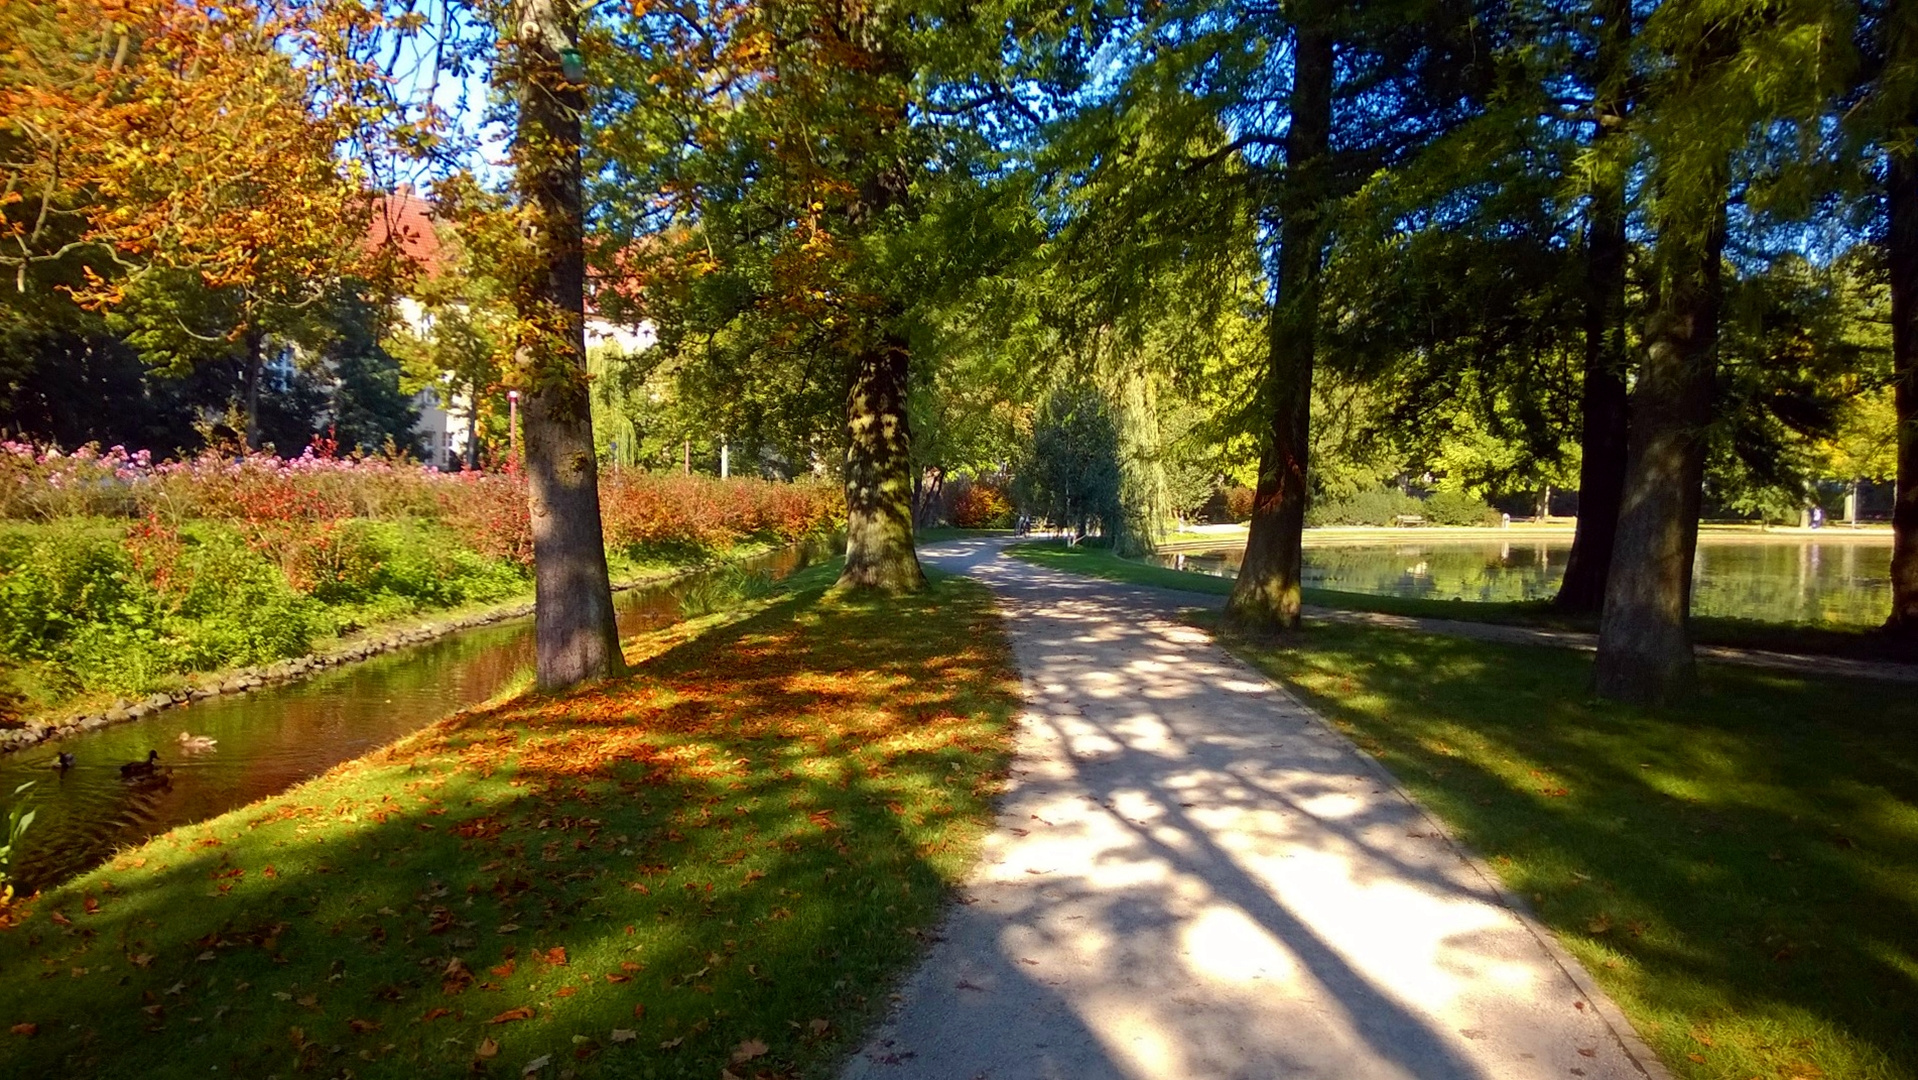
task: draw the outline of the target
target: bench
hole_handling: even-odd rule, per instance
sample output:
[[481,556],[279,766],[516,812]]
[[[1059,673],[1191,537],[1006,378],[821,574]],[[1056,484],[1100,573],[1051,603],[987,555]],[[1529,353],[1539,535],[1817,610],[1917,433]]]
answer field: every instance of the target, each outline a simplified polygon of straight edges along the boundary
[[1399,514],[1394,516],[1393,521],[1394,527],[1420,526],[1425,523],[1424,516],[1415,514]]

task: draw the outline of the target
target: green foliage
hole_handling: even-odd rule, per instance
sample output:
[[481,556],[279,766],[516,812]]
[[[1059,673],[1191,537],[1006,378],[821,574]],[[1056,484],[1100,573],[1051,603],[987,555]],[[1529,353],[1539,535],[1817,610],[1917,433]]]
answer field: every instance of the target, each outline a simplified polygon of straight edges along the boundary
[[13,897],[10,876],[12,852],[35,820],[38,810],[31,809],[27,794],[36,782],[28,781],[17,786],[14,791],[15,802],[8,814],[6,843],[0,846],[0,904],[6,904]]
[[1120,461],[1120,435],[1109,404],[1097,390],[1083,386],[1057,389],[1039,413],[1025,462],[1017,472],[1016,493],[1020,505],[1036,516],[1083,535],[1100,529],[1110,534],[1119,524],[1123,512],[1121,501],[1122,469]]
[[129,537],[121,527],[85,522],[67,522],[41,527],[12,527],[0,536],[0,660],[37,665],[70,692],[136,694],[161,688],[181,673],[265,662],[302,654],[324,625],[322,604],[295,591],[276,566],[249,547],[233,529],[208,524],[184,532],[161,556],[137,534]]
[[1484,526],[1500,524],[1501,515],[1481,498],[1462,491],[1438,490],[1423,500],[1421,513],[1430,524],[1456,526]]
[[1369,526],[1388,526],[1394,524],[1396,518],[1405,515],[1424,516],[1424,503],[1417,498],[1392,488],[1363,491],[1343,499],[1315,501],[1308,508],[1306,516],[1308,526],[1362,525]]

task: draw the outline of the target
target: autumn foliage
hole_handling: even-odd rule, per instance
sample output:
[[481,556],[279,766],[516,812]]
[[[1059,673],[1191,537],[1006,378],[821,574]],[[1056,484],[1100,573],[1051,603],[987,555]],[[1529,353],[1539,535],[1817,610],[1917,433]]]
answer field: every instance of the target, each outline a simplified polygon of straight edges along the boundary
[[275,0],[52,0],[0,5],[0,213],[0,261],[24,291],[32,270],[43,264],[79,265],[81,281],[66,273],[63,287],[93,307],[118,304],[130,282],[155,269],[182,272],[210,290],[231,290],[253,302],[298,303],[347,275],[371,279],[401,267],[362,244],[372,207],[369,178],[337,154],[349,142],[359,147],[361,159],[408,136],[375,106],[383,80],[368,45],[386,22],[364,5],[280,3]]

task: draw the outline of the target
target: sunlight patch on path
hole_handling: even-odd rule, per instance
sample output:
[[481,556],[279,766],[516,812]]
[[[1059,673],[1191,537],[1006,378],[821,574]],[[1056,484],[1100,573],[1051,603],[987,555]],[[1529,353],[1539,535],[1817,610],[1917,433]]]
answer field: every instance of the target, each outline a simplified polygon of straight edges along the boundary
[[927,960],[902,990],[896,1013],[846,1069],[846,1080],[1117,1078],[1516,1078],[1610,1080],[1665,1075],[1573,964],[1541,940],[1438,829],[1359,753],[1300,704],[1173,617],[1179,596],[1071,576],[997,556],[999,543],[968,541],[927,550],[929,564],[972,574],[995,588],[1008,619],[1028,698],[1012,778],[983,858]]

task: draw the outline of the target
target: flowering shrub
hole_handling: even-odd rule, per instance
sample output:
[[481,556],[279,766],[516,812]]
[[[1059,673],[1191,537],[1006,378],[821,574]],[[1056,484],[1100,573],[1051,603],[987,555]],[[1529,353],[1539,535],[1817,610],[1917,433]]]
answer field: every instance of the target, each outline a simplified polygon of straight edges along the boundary
[[952,518],[954,525],[963,528],[1005,528],[1013,525],[1014,513],[1011,502],[1005,491],[999,487],[988,483],[975,481],[960,491],[953,503]]
[[[317,636],[414,611],[499,600],[524,590],[533,553],[525,478],[517,473],[442,473],[391,458],[337,458],[322,444],[289,461],[266,454],[211,450],[181,462],[154,462],[148,454],[88,447],[73,452],[0,442],[0,696],[12,703],[16,675],[58,697],[78,692],[146,693],[188,673],[300,655]],[[602,477],[602,512],[608,548],[626,553],[711,551],[753,537],[792,541],[833,524],[843,515],[843,496],[831,484],[625,473]]]
[[[446,473],[387,457],[335,458],[326,444],[317,444],[295,459],[213,448],[185,461],[155,462],[147,453],[89,446],[70,453],[18,442],[0,443],[0,518],[42,522],[85,517],[137,517],[169,529],[197,519],[232,523],[252,547],[279,565],[302,592],[366,580],[378,569],[367,551],[341,523],[355,519],[436,519],[448,523],[478,554],[527,566],[533,554],[523,473]],[[609,473],[601,479],[602,515],[609,547],[618,550],[681,547],[711,549],[759,535],[791,541],[834,523],[842,514],[842,495],[834,485],[807,481],[788,484],[751,479],[721,480],[676,474]]]

